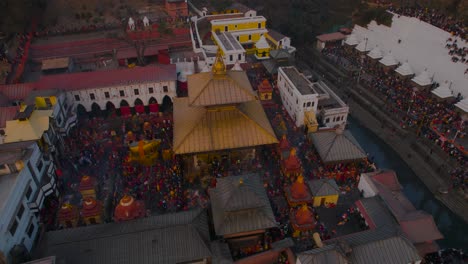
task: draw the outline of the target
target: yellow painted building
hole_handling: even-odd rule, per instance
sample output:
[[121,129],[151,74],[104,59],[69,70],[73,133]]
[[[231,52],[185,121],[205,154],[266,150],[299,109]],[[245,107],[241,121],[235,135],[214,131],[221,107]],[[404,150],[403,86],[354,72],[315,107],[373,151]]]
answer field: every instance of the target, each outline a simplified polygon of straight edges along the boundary
[[262,16],[257,16],[255,17],[247,17],[235,18],[217,19],[211,21],[211,27],[212,33],[217,32],[230,32],[241,44],[256,43],[267,32],[266,27],[266,18]]
[[306,111],[304,114],[304,124],[306,125],[308,134],[309,133],[312,133],[317,132],[318,128],[318,124],[316,116],[314,112],[312,111]]
[[315,207],[324,206],[328,206],[332,204],[336,205],[337,204],[340,192],[339,188],[334,179],[319,179],[313,180],[308,182],[311,192],[313,196],[313,206]]

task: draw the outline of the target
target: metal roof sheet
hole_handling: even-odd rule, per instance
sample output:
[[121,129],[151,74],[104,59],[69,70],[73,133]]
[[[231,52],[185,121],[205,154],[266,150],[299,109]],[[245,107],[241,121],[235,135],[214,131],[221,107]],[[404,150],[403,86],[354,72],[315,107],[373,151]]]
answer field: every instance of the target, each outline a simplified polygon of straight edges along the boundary
[[248,147],[278,143],[278,141],[261,105],[258,101],[252,101],[244,103],[238,106],[218,107],[213,108],[197,107],[190,107],[188,104],[188,98],[176,98],[174,102],[174,150],[176,154],[194,153]]
[[318,179],[314,180],[308,181],[308,185],[311,191],[314,196],[323,196],[336,195],[340,193],[339,187],[337,185],[334,179]]
[[212,206],[213,220],[216,234],[221,236],[225,235],[258,230],[276,227],[277,225],[268,197],[258,174],[245,174],[247,175],[233,176],[218,179],[216,187],[209,190]]
[[349,257],[351,263],[368,264],[373,264],[377,263],[382,264],[392,264],[413,263],[421,260],[421,258],[413,245],[408,240],[398,236],[394,236],[389,238],[383,239],[360,245],[354,246],[350,258]]
[[319,154],[322,160],[326,163],[330,162],[349,161],[362,159],[367,156],[365,152],[349,131],[344,131],[343,133],[339,133],[332,131],[330,132],[318,132],[312,134],[312,139],[313,143]]
[[120,223],[103,224],[78,228],[47,232],[44,239],[38,249],[38,253],[44,256],[55,255],[58,260],[65,260],[68,264],[79,263],[177,263],[198,260],[211,257],[211,252],[203,236],[204,231],[197,228],[200,224],[204,225],[203,229],[208,230],[206,211],[198,209],[191,211],[160,216],[156,216]]
[[322,42],[327,42],[343,40],[346,38],[346,37],[347,36],[340,32],[334,32],[332,33],[324,34],[316,36],[317,39]]

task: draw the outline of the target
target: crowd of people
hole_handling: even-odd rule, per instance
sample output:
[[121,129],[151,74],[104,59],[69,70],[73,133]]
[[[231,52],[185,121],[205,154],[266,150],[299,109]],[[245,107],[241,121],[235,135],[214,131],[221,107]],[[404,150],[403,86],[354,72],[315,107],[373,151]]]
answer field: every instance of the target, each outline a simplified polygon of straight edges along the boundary
[[391,6],[388,11],[404,16],[415,17],[421,20],[446,31],[451,33],[455,37],[459,37],[463,40],[466,40],[467,36],[467,28],[466,24],[464,20],[455,18],[442,13],[438,10],[425,8],[421,6],[415,6],[397,7]]
[[444,249],[434,253],[428,254],[424,257],[424,263],[433,264],[458,264],[467,263],[468,261],[468,255],[461,250],[460,249],[448,248],[449,249]]
[[[453,157],[462,168],[467,165],[466,151],[462,141],[466,134],[466,129],[459,113],[455,110],[455,106],[453,102],[441,101],[434,98],[431,93],[430,89],[421,90],[415,89],[410,80],[399,76],[393,71],[386,71],[377,63],[373,62],[368,58],[362,59],[353,51],[349,51],[342,47],[333,47],[322,52],[336,62],[344,61],[354,67],[362,70],[360,77],[360,83],[371,90],[385,102],[385,110],[393,114],[394,119],[399,121],[401,126],[406,129],[412,129],[421,136],[432,141],[449,155]],[[461,100],[462,96],[458,94],[455,99],[457,101]],[[358,78],[355,71],[354,74],[353,78]],[[435,84],[430,88],[435,88],[437,84]]]

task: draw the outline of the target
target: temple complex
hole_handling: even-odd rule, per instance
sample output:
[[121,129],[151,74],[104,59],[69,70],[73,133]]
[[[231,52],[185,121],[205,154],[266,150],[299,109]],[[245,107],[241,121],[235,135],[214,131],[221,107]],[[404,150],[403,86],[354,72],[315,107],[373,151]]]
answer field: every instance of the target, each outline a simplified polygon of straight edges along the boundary
[[68,228],[75,227],[77,226],[79,219],[79,213],[78,209],[74,206],[68,203],[64,203],[61,207],[58,212],[58,221],[60,226]]
[[114,221],[117,222],[125,221],[140,218],[145,216],[146,215],[146,211],[144,203],[135,199],[131,196],[127,195],[124,195],[117,206],[116,206],[114,214]]
[[272,98],[272,94],[273,90],[272,86],[268,80],[269,79],[264,79],[258,86],[258,92],[260,100],[271,100]]
[[88,197],[90,197],[94,199],[96,199],[96,190],[97,184],[95,179],[94,178],[87,175],[84,175],[80,181],[79,190],[83,198],[84,199]]
[[291,225],[294,231],[293,236],[294,237],[298,237],[300,234],[300,232],[310,231],[314,230],[316,223],[316,221],[311,209],[305,204],[302,205],[302,206],[297,209],[291,209],[290,219]]
[[227,70],[219,53],[211,72],[202,72],[188,76],[188,97],[174,98],[174,131],[173,150],[175,154],[191,155],[193,161],[188,162],[188,169],[195,164],[208,163],[215,158],[219,160],[242,160],[255,157],[255,147],[258,146],[279,143],[269,121],[244,71]]
[[297,157],[295,148],[290,149],[290,156],[285,159],[283,159],[281,163],[281,167],[283,174],[287,177],[295,177],[301,174],[302,172],[302,167],[300,159]]
[[90,197],[88,197],[84,199],[81,211],[81,215],[86,225],[94,224],[98,224],[102,223],[103,206],[101,201],[96,200]]
[[291,148],[290,142],[289,141],[286,136],[287,135],[283,135],[280,140],[279,144],[278,145],[278,151],[281,155],[282,160],[283,159],[285,159],[290,156],[289,155]]
[[296,180],[292,185],[285,187],[285,194],[287,201],[290,206],[297,206],[303,204],[312,204],[313,202],[313,198],[307,186],[304,182],[304,179],[302,175],[299,175]]

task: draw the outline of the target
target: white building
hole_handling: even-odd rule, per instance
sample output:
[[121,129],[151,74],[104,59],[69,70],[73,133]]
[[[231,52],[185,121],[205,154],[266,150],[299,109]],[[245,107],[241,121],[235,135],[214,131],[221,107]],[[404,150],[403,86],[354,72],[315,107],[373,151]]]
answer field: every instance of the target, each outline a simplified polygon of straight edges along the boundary
[[40,228],[38,211],[43,208],[45,199],[52,194],[58,195],[57,183],[54,160],[63,152],[63,141],[61,134],[66,133],[67,129],[71,124],[69,120],[75,119],[73,115],[69,114],[72,108],[66,101],[65,94],[55,90],[48,90],[44,91],[31,91],[26,99],[22,101],[22,107],[11,120],[6,120],[0,142],[0,249],[7,257],[12,248],[16,245],[23,246],[30,251]]
[[349,107],[322,81],[312,83],[294,67],[280,67],[278,70],[278,79],[277,84],[284,107],[294,121],[297,127],[304,125],[304,113],[310,111],[315,113],[317,117],[321,118],[324,125],[328,127],[334,127],[337,125],[343,125],[346,123]]
[[147,105],[151,102],[161,104],[165,102],[172,103],[172,98],[176,97],[176,84],[177,78],[176,65],[166,65],[150,66],[131,69],[121,69],[105,71],[86,72],[67,74],[43,76],[35,85],[37,90],[55,89],[64,91],[69,102],[76,108],[81,105],[87,111],[91,111],[93,107],[102,110],[110,108],[119,108],[123,106],[133,107],[138,104]]
[[245,57],[246,51],[230,32],[214,32],[213,37],[215,41],[218,45],[223,55],[223,59],[226,64],[229,65],[235,64],[237,61],[241,63],[245,63]]

